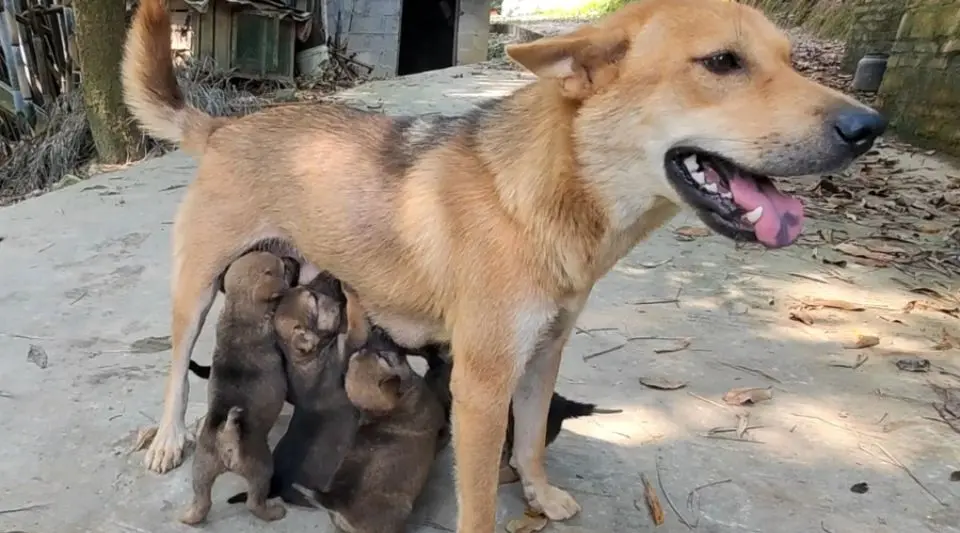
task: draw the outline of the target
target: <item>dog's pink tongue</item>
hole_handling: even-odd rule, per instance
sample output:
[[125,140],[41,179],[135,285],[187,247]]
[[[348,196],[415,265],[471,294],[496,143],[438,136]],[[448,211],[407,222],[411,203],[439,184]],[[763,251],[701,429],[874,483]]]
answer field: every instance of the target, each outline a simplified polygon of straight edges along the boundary
[[799,199],[783,194],[767,179],[759,183],[753,179],[735,175],[728,180],[734,203],[749,213],[758,207],[764,208],[761,217],[753,226],[758,241],[769,248],[777,248],[787,246],[795,242],[802,230],[804,214],[802,204]]

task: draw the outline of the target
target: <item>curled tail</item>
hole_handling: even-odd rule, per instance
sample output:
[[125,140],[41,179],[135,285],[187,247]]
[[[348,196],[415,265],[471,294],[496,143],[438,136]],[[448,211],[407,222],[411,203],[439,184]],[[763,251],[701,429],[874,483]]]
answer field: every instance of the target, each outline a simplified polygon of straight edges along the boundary
[[557,416],[562,420],[587,416],[595,414],[610,414],[623,412],[622,410],[597,408],[596,404],[578,402],[567,398],[558,393],[554,393],[551,399],[549,410],[551,417]]
[[204,366],[200,365],[192,360],[189,360],[189,370],[195,374],[198,377],[202,379],[209,379],[211,371],[211,366]]
[[187,103],[176,79],[171,48],[171,21],[164,0],[141,0],[135,15],[126,41],[122,69],[122,80],[125,103],[146,132],[158,138],[179,144],[186,151],[198,156],[203,153],[210,135],[227,120],[212,117]]

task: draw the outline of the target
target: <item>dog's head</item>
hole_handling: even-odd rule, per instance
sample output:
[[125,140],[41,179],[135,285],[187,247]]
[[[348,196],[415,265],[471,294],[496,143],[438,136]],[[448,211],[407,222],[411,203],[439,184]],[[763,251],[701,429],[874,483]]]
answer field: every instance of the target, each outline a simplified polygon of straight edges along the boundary
[[286,265],[282,259],[272,254],[265,252],[250,252],[235,260],[227,269],[223,277],[223,290],[228,297],[244,297],[249,298],[256,302],[271,302],[280,298],[289,286],[287,280]]
[[506,47],[506,54],[546,83],[555,85],[561,97],[577,107],[573,135],[578,160],[584,174],[611,207],[614,223],[630,224],[659,197],[693,208],[709,227],[728,237],[759,242],[769,247],[787,246],[799,236],[804,212],[800,201],[778,191],[769,176],[788,177],[836,171],[866,152],[887,125],[879,113],[840,93],[803,77],[792,68],[790,40],[757,10],[739,3],[722,0],[639,0],[601,20],[569,34]]
[[377,414],[385,414],[395,410],[407,389],[414,372],[410,366],[404,353],[395,345],[377,342],[382,333],[377,330],[371,334],[368,344],[351,353],[346,375],[345,386],[348,398],[359,409],[365,412]]
[[345,328],[345,298],[340,288],[339,282],[329,274],[323,273],[307,285],[297,287],[288,291],[279,304],[274,317],[274,324],[281,344],[294,363],[315,357],[315,352],[318,347],[330,344]]

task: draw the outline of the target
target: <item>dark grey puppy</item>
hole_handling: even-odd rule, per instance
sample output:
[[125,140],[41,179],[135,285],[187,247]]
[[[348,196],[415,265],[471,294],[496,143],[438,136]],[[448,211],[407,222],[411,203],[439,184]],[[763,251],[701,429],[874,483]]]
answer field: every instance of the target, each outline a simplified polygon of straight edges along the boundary
[[247,503],[249,509],[258,518],[268,521],[278,520],[286,514],[283,505],[266,503],[274,464],[266,438],[282,409],[287,388],[282,356],[277,349],[273,321],[276,304],[288,288],[283,260],[267,252],[251,252],[234,261],[226,271],[223,280],[225,303],[217,325],[217,336],[208,389],[208,412],[200,429],[193,465],[193,502],[179,519],[186,524],[198,524],[206,518],[211,506],[211,489],[217,477],[228,470],[246,478],[251,496]]

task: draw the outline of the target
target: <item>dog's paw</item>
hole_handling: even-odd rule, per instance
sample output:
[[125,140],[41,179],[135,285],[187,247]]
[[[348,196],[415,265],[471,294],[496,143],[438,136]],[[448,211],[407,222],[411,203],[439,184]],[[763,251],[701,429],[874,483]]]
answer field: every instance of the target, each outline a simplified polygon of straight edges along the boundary
[[186,425],[182,424],[161,424],[144,457],[144,463],[148,470],[158,473],[164,473],[182,464],[187,437]]
[[531,508],[544,514],[552,521],[561,521],[571,518],[581,510],[580,506],[570,494],[563,490],[548,484],[538,486],[524,485],[524,494]]
[[260,519],[269,522],[279,520],[285,517],[287,511],[283,505],[278,503],[268,503],[259,507],[251,508],[251,512]]
[[179,517],[179,522],[192,526],[197,525],[204,521],[209,511],[209,506],[205,506],[193,504]]

